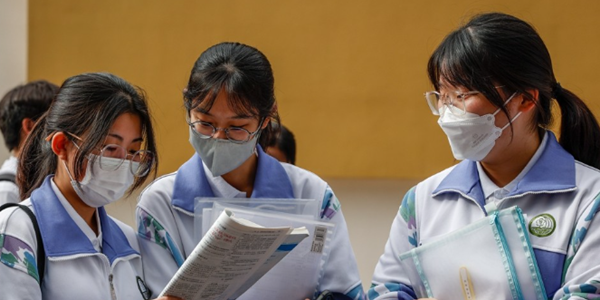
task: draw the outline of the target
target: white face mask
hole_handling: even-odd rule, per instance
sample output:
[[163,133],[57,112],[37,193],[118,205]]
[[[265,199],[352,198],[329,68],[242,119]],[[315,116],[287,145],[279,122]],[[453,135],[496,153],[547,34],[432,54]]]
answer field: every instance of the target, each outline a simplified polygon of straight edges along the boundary
[[[113,171],[105,170],[100,167],[99,160],[97,156],[90,154],[84,178],[78,183],[72,176],[64,161],[63,163],[71,180],[71,184],[77,194],[82,200],[86,204],[91,207],[97,208],[111,203],[121,198],[129,187],[134,183],[134,175],[130,172],[131,168],[130,164],[134,164],[133,169],[136,170],[138,162],[133,162],[125,159],[117,169]],[[111,164],[118,165],[121,160],[107,157],[103,157],[102,161],[104,165]]]
[[[510,123],[501,128],[495,126],[495,115],[500,111],[500,107],[493,114],[479,115],[467,112],[461,115],[462,111],[453,106],[444,106],[439,118],[438,123],[448,137],[453,154],[456,159],[461,160],[468,159],[474,161],[481,161],[486,157],[495,145],[495,141],[509,125]],[[518,118],[521,113],[520,111],[511,119],[511,123]],[[517,94],[515,93],[505,101],[504,106]]]
[[227,139],[219,139],[213,138],[201,139],[190,127],[189,134],[189,141],[190,143],[214,176],[219,176],[226,174],[235,169],[245,162],[255,151],[256,145],[260,134],[258,133],[253,136],[249,141],[240,144],[232,142]]

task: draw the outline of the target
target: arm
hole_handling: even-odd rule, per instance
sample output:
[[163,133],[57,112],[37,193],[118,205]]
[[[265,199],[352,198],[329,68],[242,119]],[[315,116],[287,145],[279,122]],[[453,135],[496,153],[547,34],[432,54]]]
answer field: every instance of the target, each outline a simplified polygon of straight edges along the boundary
[[413,188],[405,195],[398,213],[393,222],[383,255],[381,256],[373,274],[372,285],[367,294],[367,298],[372,300],[376,299],[380,300],[385,299],[400,299],[404,300],[417,298],[411,286],[408,278],[402,269],[400,264],[399,255],[412,249],[417,246],[418,241],[415,214],[415,188]]
[[144,272],[144,279],[148,287],[152,292],[155,298],[163,289],[185,259],[182,249],[179,233],[177,232],[173,214],[169,206],[170,200],[169,195],[169,191],[157,189],[155,184],[141,194],[138,206],[136,212],[137,234],[141,252]]
[[2,294],[2,299],[8,300],[19,299],[42,299],[41,289],[38,280],[38,276],[35,256],[37,247],[36,239],[33,227],[27,215],[19,209],[11,208],[0,212],[0,290]]
[[364,295],[356,261],[350,241],[346,223],[340,207],[340,203],[329,186],[326,190],[321,211],[321,217],[323,221],[329,221],[334,223],[336,227],[331,243],[332,245],[327,261],[324,267],[323,275],[318,287],[319,291],[327,290],[343,294],[352,299],[363,299]]
[[600,220],[594,220],[598,215],[600,208],[600,194],[598,194],[589,206],[579,218],[575,225],[568,251],[563,273],[563,286],[554,294],[554,299],[597,299],[600,295],[600,256],[597,254],[600,247]]

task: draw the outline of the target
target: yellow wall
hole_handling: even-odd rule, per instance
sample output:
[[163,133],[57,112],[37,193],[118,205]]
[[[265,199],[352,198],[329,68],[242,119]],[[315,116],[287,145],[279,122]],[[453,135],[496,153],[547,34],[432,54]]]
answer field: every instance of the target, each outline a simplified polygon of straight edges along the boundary
[[423,178],[454,163],[447,141],[424,102],[423,92],[430,89],[425,70],[427,58],[443,37],[463,20],[477,12],[497,10],[513,14],[531,22],[539,31],[551,52],[557,77],[563,86],[583,96],[596,115],[600,115],[598,81],[600,34],[600,1],[533,1],[511,0],[487,1],[391,1],[283,1],[279,0],[167,1],[150,0],[56,1],[29,0],[29,79],[45,78],[58,83],[69,76],[90,71],[112,72],[147,90],[156,123],[161,161],[160,173],[172,172],[194,152],[189,145],[181,94],[194,61],[205,48],[222,41],[238,41],[255,46],[266,54],[273,66],[276,80],[276,94],[283,123],[295,133],[298,144],[298,165],[326,177],[378,177]]

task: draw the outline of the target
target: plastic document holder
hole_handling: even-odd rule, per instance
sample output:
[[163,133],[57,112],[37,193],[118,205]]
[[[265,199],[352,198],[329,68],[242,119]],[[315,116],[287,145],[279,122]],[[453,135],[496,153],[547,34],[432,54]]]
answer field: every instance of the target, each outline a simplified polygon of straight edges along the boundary
[[463,228],[439,237],[434,240],[400,255],[401,263],[418,297],[431,297],[439,300],[450,299],[534,299],[541,300],[547,298],[544,287],[530,242],[521,210],[514,206],[503,210],[495,212]]
[[264,198],[205,198],[195,197],[194,216],[194,233],[195,241],[198,243],[215,220],[205,220],[204,215],[210,214],[212,208],[215,203],[219,203],[227,207],[236,208],[249,208],[264,211],[280,212],[308,218],[314,220],[319,220],[320,203],[313,199],[286,199]]
[[[303,240],[280,261],[251,287],[248,291],[236,298],[240,300],[261,299],[266,295],[271,299],[299,299],[312,298],[317,291],[320,280],[323,274],[323,267],[330,253],[331,241],[335,232],[335,225],[331,223],[320,221],[318,217],[320,209],[319,202],[312,200],[300,199],[213,199],[198,199],[195,214],[198,216],[202,210],[200,222],[203,222],[202,228],[209,228],[226,208],[237,216],[265,227],[291,226],[295,228],[304,226],[309,230],[309,236]],[[238,205],[242,203],[247,204],[251,200],[253,205]],[[211,202],[210,206],[205,204]],[[196,217],[196,222],[200,219]]]

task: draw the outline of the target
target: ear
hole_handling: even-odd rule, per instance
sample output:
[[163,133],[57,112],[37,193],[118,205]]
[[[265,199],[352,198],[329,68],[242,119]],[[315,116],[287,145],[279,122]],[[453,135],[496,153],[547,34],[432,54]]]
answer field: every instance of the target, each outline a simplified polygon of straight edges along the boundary
[[52,151],[62,160],[67,160],[70,147],[71,143],[67,137],[63,132],[56,132],[52,137],[50,142],[51,144]]
[[31,131],[32,131],[35,124],[35,121],[30,118],[24,118],[21,123],[21,127],[25,135],[29,135]]
[[518,106],[519,111],[523,112],[527,112],[535,108],[537,102],[539,98],[539,90],[536,89],[526,90],[527,93],[522,94],[521,100],[519,103],[519,108]]

